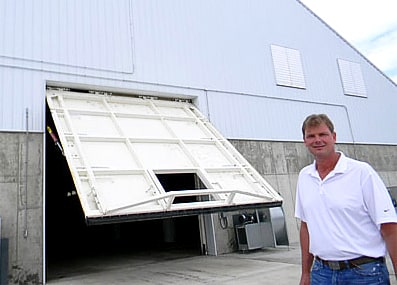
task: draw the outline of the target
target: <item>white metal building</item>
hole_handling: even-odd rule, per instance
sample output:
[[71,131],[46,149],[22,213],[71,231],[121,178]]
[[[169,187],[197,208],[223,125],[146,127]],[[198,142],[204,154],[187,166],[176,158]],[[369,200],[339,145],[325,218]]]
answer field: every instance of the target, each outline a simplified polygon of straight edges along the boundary
[[[397,87],[392,81],[298,0],[261,1],[223,0],[182,1],[138,0],[55,0],[5,0],[0,3],[0,191],[3,197],[0,202],[2,250],[2,272],[8,272],[9,282],[17,284],[31,280],[35,285],[45,282],[49,253],[62,245],[56,240],[80,218],[87,223],[77,226],[85,240],[76,237],[60,238],[62,242],[76,238],[76,244],[83,247],[98,233],[105,235],[110,231],[132,235],[133,230],[125,225],[135,220],[147,220],[146,224],[132,224],[142,232],[176,220],[155,224],[163,218],[194,216],[197,221],[197,240],[202,253],[219,254],[236,249],[226,245],[235,238],[232,225],[225,231],[218,221],[232,220],[232,212],[278,207],[283,202],[289,241],[298,242],[296,222],[293,216],[294,189],[299,166],[310,163],[310,157],[298,145],[301,140],[301,122],[311,113],[327,113],[335,123],[338,140],[346,150],[375,164],[387,186],[397,186],[396,146],[397,142],[395,107],[397,103]],[[59,137],[65,156],[53,145],[47,130],[48,125]],[[87,224],[105,226],[96,228],[83,236]],[[132,196],[127,189],[131,184],[137,189]],[[75,211],[66,215],[69,206]],[[174,187],[175,181],[186,181]],[[186,202],[183,197],[195,198]],[[174,204],[176,198],[183,200]]]

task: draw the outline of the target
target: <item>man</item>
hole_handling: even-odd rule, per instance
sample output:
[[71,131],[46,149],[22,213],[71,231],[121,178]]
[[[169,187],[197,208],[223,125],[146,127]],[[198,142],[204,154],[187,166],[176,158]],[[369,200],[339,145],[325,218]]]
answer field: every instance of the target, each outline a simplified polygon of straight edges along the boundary
[[385,256],[388,250],[395,272],[397,272],[397,216],[388,192],[379,176],[369,164],[349,158],[342,153],[335,150],[336,136],[333,124],[325,114],[307,116],[302,127],[304,143],[315,159],[314,163],[302,169],[299,175],[297,186],[295,216],[301,220],[300,235],[302,262],[301,285],[312,284],[390,284],[388,269],[385,263]]

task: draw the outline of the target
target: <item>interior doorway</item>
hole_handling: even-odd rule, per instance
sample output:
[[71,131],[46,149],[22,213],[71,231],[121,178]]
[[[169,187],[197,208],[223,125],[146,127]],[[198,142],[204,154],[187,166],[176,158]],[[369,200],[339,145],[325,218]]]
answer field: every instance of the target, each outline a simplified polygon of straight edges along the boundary
[[[60,149],[55,145],[51,136],[47,133],[46,138],[45,160],[46,170],[45,193],[46,197],[45,214],[45,221],[46,227],[45,238],[47,278],[48,280],[62,277],[84,268],[95,259],[96,264],[110,260],[114,260],[143,255],[156,257],[163,256],[176,256],[201,255],[199,220],[197,215],[129,222],[114,222],[106,224],[88,226],[80,202],[68,164]],[[175,190],[184,188],[191,189],[195,187],[194,175],[188,174],[162,183],[171,190]],[[56,129],[47,106],[46,122],[56,136]]]

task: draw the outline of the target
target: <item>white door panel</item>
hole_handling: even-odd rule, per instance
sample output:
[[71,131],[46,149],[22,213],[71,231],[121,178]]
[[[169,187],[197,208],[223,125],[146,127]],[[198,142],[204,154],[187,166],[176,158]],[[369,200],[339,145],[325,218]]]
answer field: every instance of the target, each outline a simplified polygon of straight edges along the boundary
[[[283,199],[216,130],[191,103],[175,101],[121,96],[113,96],[56,90],[47,90],[47,100],[85,215],[87,220],[135,219],[205,213],[248,207],[271,207],[280,205]],[[165,189],[158,178],[158,174],[172,175],[178,173],[185,173],[196,175],[201,182],[200,187],[175,191]],[[193,202],[174,202],[181,197],[196,197]]]

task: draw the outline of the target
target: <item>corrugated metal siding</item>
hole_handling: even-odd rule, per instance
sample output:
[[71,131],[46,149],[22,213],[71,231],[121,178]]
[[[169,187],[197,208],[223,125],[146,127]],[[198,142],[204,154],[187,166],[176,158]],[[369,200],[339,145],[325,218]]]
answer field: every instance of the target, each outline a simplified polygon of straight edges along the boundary
[[222,133],[227,133],[230,138],[262,139],[288,141],[302,140],[301,124],[307,115],[313,113],[327,113],[335,124],[339,142],[353,142],[354,138],[349,125],[349,115],[346,108],[340,105],[324,104],[318,104],[311,102],[299,102],[288,99],[273,98],[260,96],[247,96],[234,94],[216,93],[209,93],[209,100],[210,112],[212,115],[212,121]]
[[0,53],[2,57],[18,60],[25,60],[24,65],[38,63],[46,65],[57,65],[59,71],[68,67],[117,72],[132,73],[132,34],[131,27],[130,2],[126,0],[117,1],[117,6],[113,1],[99,0],[88,0],[84,1],[72,0],[59,0],[55,1],[41,0],[36,1],[12,0],[5,0],[0,2],[0,10],[2,14],[0,18],[1,36]]
[[[305,115],[314,112],[329,112],[345,128],[347,119],[353,131],[339,130],[338,139],[342,138],[347,141],[375,143],[397,143],[397,133],[388,131],[397,125],[397,118],[393,115],[397,100],[397,87],[389,81],[357,52],[295,0],[264,1],[222,0],[215,1],[207,0],[194,1],[174,0],[123,0],[117,1],[39,0],[32,2],[20,0],[3,0],[0,4],[0,130],[25,130],[25,109],[31,112],[29,129],[43,131],[45,86],[47,81],[60,82],[65,86],[139,93],[143,90],[147,93],[197,97],[195,102],[223,133],[227,137],[284,140],[301,140],[300,124]],[[270,47],[274,44],[298,50],[301,55],[306,85],[304,90],[276,85]],[[361,65],[368,98],[360,98],[344,95],[336,59],[352,61]],[[262,119],[261,114],[268,114],[265,124]]]
[[41,75],[27,70],[20,70],[12,68],[2,67],[0,65],[0,130],[11,131],[24,131],[28,130],[33,131],[37,131],[43,129],[44,120],[44,104],[45,100],[42,96],[45,89],[44,82]]

